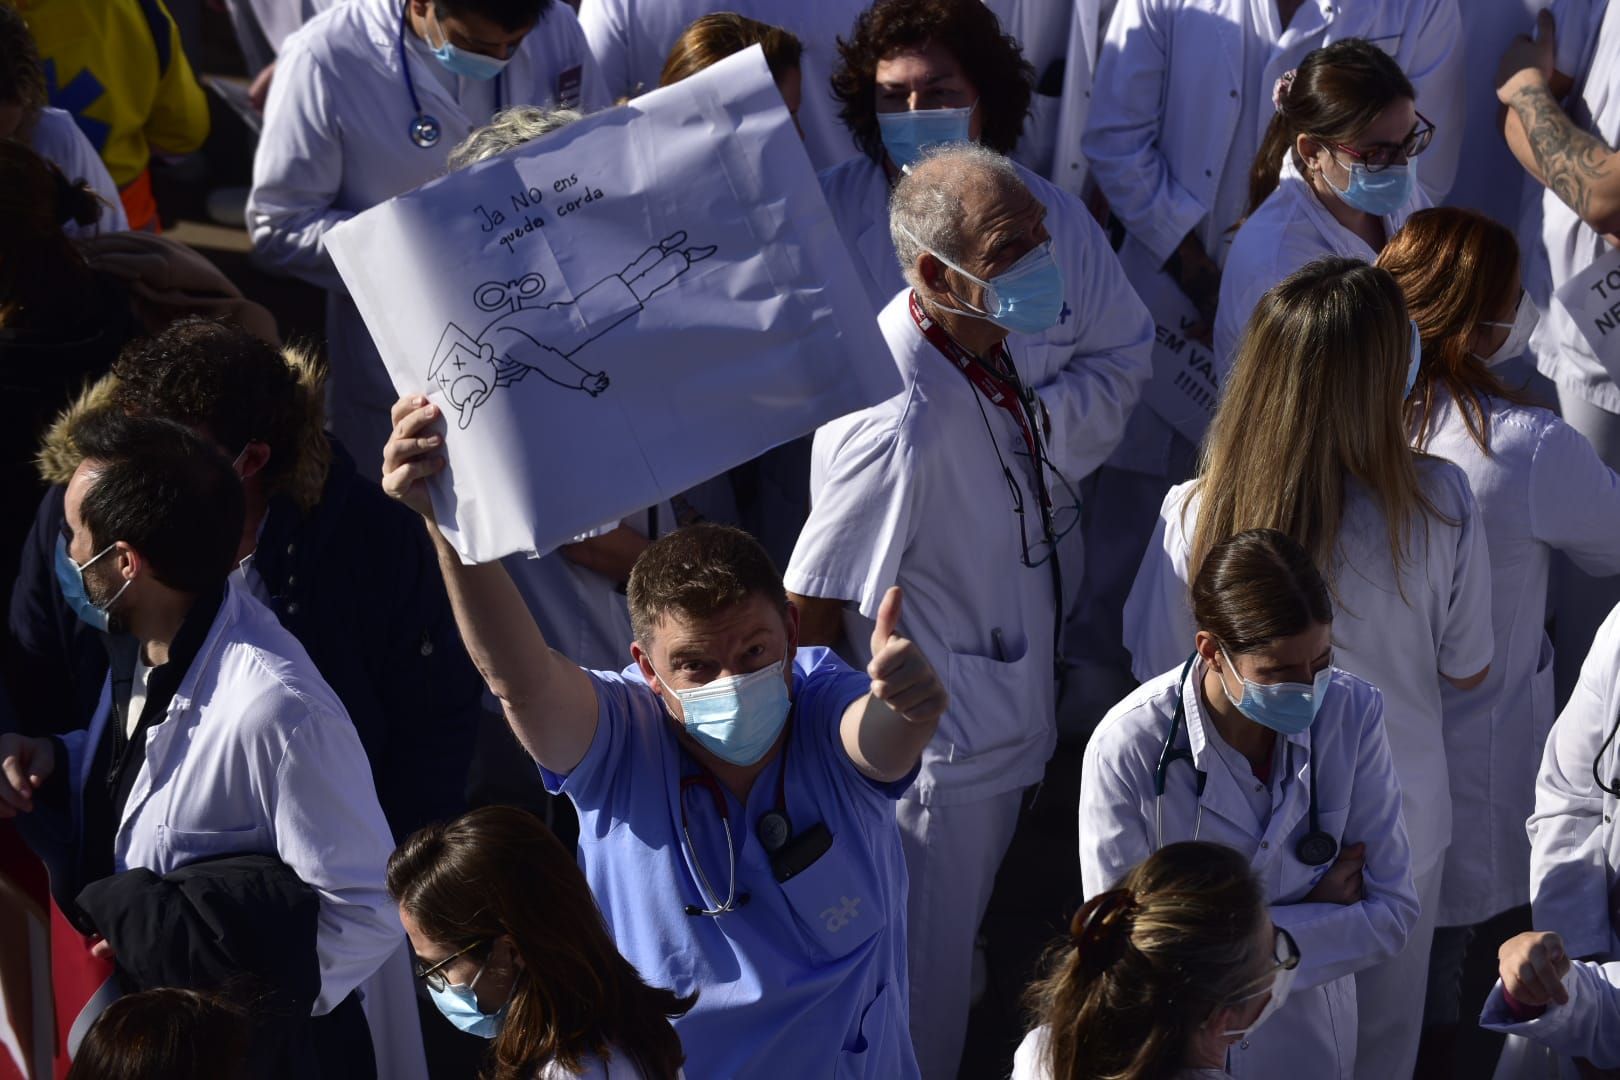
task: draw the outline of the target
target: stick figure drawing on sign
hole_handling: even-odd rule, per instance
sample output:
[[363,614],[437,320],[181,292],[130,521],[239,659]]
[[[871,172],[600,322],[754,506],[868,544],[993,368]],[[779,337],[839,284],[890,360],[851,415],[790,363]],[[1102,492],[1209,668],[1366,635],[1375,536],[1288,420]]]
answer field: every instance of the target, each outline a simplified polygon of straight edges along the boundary
[[611,380],[603,370],[592,371],[574,360],[577,353],[603,334],[640,312],[649,297],[677,281],[692,265],[713,255],[717,246],[686,246],[687,233],[679,230],[643,252],[620,272],[607,276],[581,291],[573,300],[542,304],[537,301],[547,285],[539,273],[529,273],[513,281],[483,283],[474,292],[474,302],[482,312],[503,312],[474,338],[452,322],[441,337],[428,372],[429,383],[440,389],[459,414],[459,425],[466,429],[477,407],[489,399],[495,390],[522,379],[532,371],[556,385],[596,397],[607,390]]

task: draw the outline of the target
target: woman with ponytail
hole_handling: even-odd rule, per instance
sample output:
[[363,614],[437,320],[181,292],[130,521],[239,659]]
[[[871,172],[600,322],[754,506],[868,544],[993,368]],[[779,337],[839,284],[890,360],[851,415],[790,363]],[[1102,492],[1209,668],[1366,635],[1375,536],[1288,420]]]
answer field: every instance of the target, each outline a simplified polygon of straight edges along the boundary
[[1415,89],[1394,59],[1375,43],[1351,38],[1314,50],[1274,84],[1272,116],[1251,170],[1247,211],[1229,252],[1220,287],[1215,333],[1215,349],[1223,389],[1241,334],[1260,297],[1276,283],[1316,258],[1333,255],[1370,262],[1411,212],[1430,204],[1416,180],[1411,159],[1428,148],[1436,127],[1418,111]]
[[496,806],[473,811],[452,822],[423,828],[407,839],[389,860],[386,880],[417,958],[417,972],[440,1011],[460,1030],[492,1040],[488,1080],[676,1080],[685,1055],[669,1019],[685,1014],[695,999],[647,985],[615,947],[581,870],[549,830],[534,816],[517,808]]
[[[1264,891],[1272,920],[1296,938],[1303,958],[1294,994],[1260,1033],[1234,1041],[1227,1065],[1234,1077],[1350,1080],[1360,1065],[1370,1008],[1358,1004],[1357,974],[1385,965],[1406,946],[1420,915],[1382,693],[1340,667],[1339,626],[1330,587],[1303,545],[1275,528],[1253,528],[1214,541],[1180,602],[1191,607],[1190,625],[1182,632],[1179,658],[1106,715],[1085,748],[1079,804],[1081,883],[1088,898],[1114,887],[1130,867],[1170,843],[1198,839],[1225,844],[1248,860]],[[1391,994],[1393,1006],[1416,1012],[1418,1004]],[[1413,1075],[1410,1060],[1385,1078]],[[1415,1017],[1409,1047],[1416,1053]]]
[[1049,954],[1049,973],[1026,992],[1026,1002],[1036,1022],[1015,1056],[1012,1080],[1209,1080],[1230,1076],[1225,1067],[1228,1047],[1244,1040],[1285,1004],[1302,956],[1289,931],[1273,926],[1262,890],[1244,857],[1231,848],[1209,842],[1177,842],[1157,850],[1127,874],[1118,887],[1093,895],[1074,916],[1069,933]]

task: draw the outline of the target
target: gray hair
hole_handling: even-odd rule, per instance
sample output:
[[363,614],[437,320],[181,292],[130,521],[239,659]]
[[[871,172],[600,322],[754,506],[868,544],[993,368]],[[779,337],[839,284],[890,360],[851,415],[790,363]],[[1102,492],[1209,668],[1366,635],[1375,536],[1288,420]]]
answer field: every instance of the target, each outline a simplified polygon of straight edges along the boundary
[[475,130],[461,143],[452,150],[447,159],[447,171],[457,171],[520,146],[580,119],[583,115],[576,110],[564,108],[545,108],[528,105],[518,105],[507,108],[496,114],[488,124]]
[[933,148],[901,177],[889,199],[889,214],[891,237],[899,264],[908,283],[915,289],[924,287],[916,272],[917,259],[926,249],[957,263],[961,262],[967,237],[962,195],[980,183],[1005,193],[1024,188],[1022,177],[1008,158],[977,143],[958,142]]

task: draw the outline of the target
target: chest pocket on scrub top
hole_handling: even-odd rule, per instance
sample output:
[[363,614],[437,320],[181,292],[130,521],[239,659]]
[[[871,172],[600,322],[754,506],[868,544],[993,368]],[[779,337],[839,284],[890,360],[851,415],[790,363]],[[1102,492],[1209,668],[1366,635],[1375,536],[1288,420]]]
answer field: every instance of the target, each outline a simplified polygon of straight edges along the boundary
[[852,855],[849,845],[842,836],[834,835],[828,848],[809,865],[781,883],[780,887],[802,930],[814,945],[813,953],[825,960],[836,960],[852,952],[876,933],[884,918],[879,891],[868,867],[863,867]]

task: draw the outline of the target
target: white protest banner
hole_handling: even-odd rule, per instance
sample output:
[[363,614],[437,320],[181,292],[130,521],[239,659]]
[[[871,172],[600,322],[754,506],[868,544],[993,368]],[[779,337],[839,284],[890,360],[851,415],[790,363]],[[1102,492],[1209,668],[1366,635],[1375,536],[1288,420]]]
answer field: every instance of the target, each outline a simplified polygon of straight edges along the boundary
[[1215,408],[1218,396],[1213,349],[1192,338],[1189,333],[1202,322],[1196,307],[1168,274],[1158,267],[1143,246],[1128,236],[1119,253],[1121,267],[1155,322],[1152,377],[1144,388],[1141,401],[1195,445],[1201,442]]
[[1620,373],[1620,249],[1609,248],[1587,268],[1566,282],[1555,294],[1555,299],[1570,316],[1596,356],[1611,374]]
[[544,552],[598,525],[656,503],[837,417],[898,392],[901,382],[791,120],[757,46],[688,79],[593,116],[364,212],[330,232],[328,246],[400,394],[424,392],[446,413],[446,471],[431,486],[435,513],[445,534],[465,561],[484,562],[515,552]]

